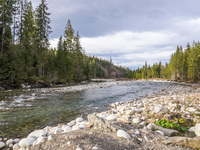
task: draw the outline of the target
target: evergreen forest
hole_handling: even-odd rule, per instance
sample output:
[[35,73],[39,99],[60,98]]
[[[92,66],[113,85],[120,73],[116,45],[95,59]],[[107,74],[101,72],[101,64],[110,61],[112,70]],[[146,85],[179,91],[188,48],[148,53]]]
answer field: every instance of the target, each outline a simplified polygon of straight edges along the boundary
[[46,0],[42,0],[38,7],[34,11],[31,1],[23,0],[0,0],[0,47],[1,51],[0,56],[0,87],[7,88],[16,88],[21,87],[22,84],[34,84],[36,83],[43,87],[52,84],[62,84],[85,81],[91,78],[104,78],[127,77],[127,69],[115,66],[112,63],[112,59],[109,61],[99,59],[99,58],[87,56],[81,46],[79,32],[74,30],[71,24],[70,20],[66,20],[66,26],[64,29],[63,34],[60,38],[56,48],[50,48],[49,37],[52,31],[50,25],[51,21]]
[[196,82],[200,81],[200,43],[198,42],[193,41],[193,43],[191,47],[189,43],[187,43],[187,47],[184,50],[182,46],[177,46],[176,52],[172,54],[169,63],[164,64],[164,66],[161,62],[157,63],[154,63],[153,66],[148,65],[146,61],[145,64],[142,68],[137,69],[132,72],[129,71],[129,78],[141,79],[141,78],[145,79],[150,78],[160,78],[178,81],[191,82]]

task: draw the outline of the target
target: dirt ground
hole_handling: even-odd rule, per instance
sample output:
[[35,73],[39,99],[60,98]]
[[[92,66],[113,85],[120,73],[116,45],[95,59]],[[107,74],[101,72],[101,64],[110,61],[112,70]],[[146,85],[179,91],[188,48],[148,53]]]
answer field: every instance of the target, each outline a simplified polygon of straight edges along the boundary
[[139,129],[140,134],[138,135],[134,134],[136,129],[129,130],[128,133],[132,136],[131,140],[122,139],[122,138],[116,136],[116,133],[106,133],[101,131],[90,129],[86,129],[88,130],[79,130],[68,133],[66,133],[58,135],[54,135],[52,140],[46,140],[43,144],[34,146],[31,147],[30,150],[76,150],[77,148],[81,148],[84,150],[90,150],[94,149],[95,145],[98,149],[107,150],[162,150],[190,150],[190,148],[186,148],[172,145],[166,145],[162,143],[162,141],[167,139],[168,138],[162,136],[158,133],[143,129]]

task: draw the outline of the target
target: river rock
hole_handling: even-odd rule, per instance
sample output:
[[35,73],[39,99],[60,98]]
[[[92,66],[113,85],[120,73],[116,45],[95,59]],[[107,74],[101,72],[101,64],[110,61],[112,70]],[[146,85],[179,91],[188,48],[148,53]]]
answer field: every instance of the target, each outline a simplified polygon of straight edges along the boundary
[[21,148],[20,147],[18,143],[13,146],[13,150],[17,150]]
[[75,125],[72,127],[72,131],[77,130],[81,129],[80,128],[79,125],[75,124],[77,125]]
[[200,123],[197,123],[195,126],[195,132],[196,136],[200,136]]
[[20,139],[19,138],[15,138],[14,141],[14,143],[19,143]]
[[111,121],[115,121],[117,119],[116,115],[112,114],[110,116],[109,114],[106,118],[106,120]]
[[132,123],[137,123],[138,125],[141,121],[141,119],[139,118],[134,118],[132,121]]
[[80,123],[81,122],[85,120],[81,117],[79,117],[76,119],[76,123]]
[[63,131],[65,132],[69,132],[73,129],[69,126],[65,126],[65,128],[63,128]]
[[117,136],[123,138],[128,139],[132,138],[131,137],[128,133],[123,130],[118,130],[117,132]]
[[194,126],[192,127],[187,131],[191,132],[195,132],[195,127]]
[[62,128],[58,127],[57,127],[54,132],[54,134],[60,134],[62,132]]
[[167,113],[168,111],[169,110],[161,105],[157,105],[156,107],[155,105],[152,111],[153,113],[157,113],[162,112]]
[[19,146],[22,148],[27,148],[32,145],[35,141],[36,140],[32,137],[27,137],[29,138],[25,138],[21,140],[20,139]]
[[32,137],[37,138],[41,136],[46,136],[47,135],[47,131],[46,131],[42,129],[40,130],[36,130],[32,132],[28,135],[28,137]]
[[14,142],[13,139],[10,139],[6,141],[6,145],[12,144]]
[[73,119],[72,121],[67,124],[67,125],[71,127],[75,125],[76,123],[75,119],[74,121]]
[[105,120],[101,118],[96,116],[97,115],[91,114],[89,116],[88,114],[88,118],[87,116],[89,123],[90,123],[92,124],[94,128],[107,132],[116,132],[117,130],[116,126]]
[[193,107],[189,107],[185,109],[188,110],[186,111],[193,112],[197,111],[198,110]]
[[152,130],[150,131],[155,131],[155,126],[154,125],[156,124],[152,123],[150,123],[147,125],[147,129]]
[[117,117],[117,121],[127,123],[131,123],[130,118],[130,116],[128,115],[124,115],[122,116],[118,118]]
[[86,125],[82,124],[80,124],[79,127],[81,129],[86,129],[87,128]]
[[37,139],[33,144],[33,146],[36,145],[43,143],[45,141],[46,137],[41,137],[37,138]]
[[5,143],[0,141],[0,148],[6,147],[5,146],[6,144]]

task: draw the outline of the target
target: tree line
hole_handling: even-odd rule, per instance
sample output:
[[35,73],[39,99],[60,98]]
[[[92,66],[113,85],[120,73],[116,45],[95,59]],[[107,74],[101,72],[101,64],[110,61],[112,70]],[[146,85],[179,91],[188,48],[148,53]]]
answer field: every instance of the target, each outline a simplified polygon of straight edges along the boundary
[[[57,48],[50,48],[49,36],[52,31],[50,25],[51,21],[49,16],[48,7],[46,0],[41,0],[41,2],[37,8],[33,9],[31,1],[25,0],[0,0],[0,47],[1,51],[0,56],[0,86],[7,87],[5,86],[14,87],[20,87],[22,83],[39,81],[37,82],[53,83],[57,84],[62,83],[79,82],[85,80],[90,80],[90,77],[105,77],[105,71],[101,65],[102,64],[107,64],[107,61],[103,60],[99,60],[96,58],[87,56],[81,46],[79,32],[75,32],[69,19],[64,30],[64,35],[60,36]],[[127,69],[121,69],[125,71]]]
[[143,79],[150,78],[162,78],[172,80],[190,82],[198,82],[200,79],[200,43],[198,42],[193,41],[193,43],[191,47],[189,43],[187,43],[187,48],[183,49],[183,47],[178,45],[176,50],[171,56],[169,63],[162,64],[161,61],[158,63],[154,63],[153,66],[147,65],[147,62],[145,62],[145,65],[141,68],[136,69],[129,73],[129,78],[141,79],[142,77]]

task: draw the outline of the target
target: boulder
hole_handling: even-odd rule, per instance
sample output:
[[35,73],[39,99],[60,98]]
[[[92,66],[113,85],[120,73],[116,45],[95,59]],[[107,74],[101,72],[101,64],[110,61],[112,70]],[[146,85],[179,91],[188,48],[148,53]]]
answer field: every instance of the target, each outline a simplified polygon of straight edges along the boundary
[[125,139],[131,139],[131,137],[128,133],[123,130],[118,130],[117,132],[117,136]]
[[116,132],[117,130],[116,126],[105,120],[96,116],[97,115],[91,114],[89,116],[88,114],[88,118],[87,116],[89,123],[90,123],[94,126],[93,127],[102,131],[109,132]]
[[21,148],[28,148],[35,142],[35,138],[29,137],[27,138],[23,138],[25,139],[20,140],[19,145]]
[[5,143],[0,141],[0,149],[4,147],[5,147],[6,144]]
[[196,127],[194,128],[196,136],[200,136],[200,123],[198,123],[194,126]]

